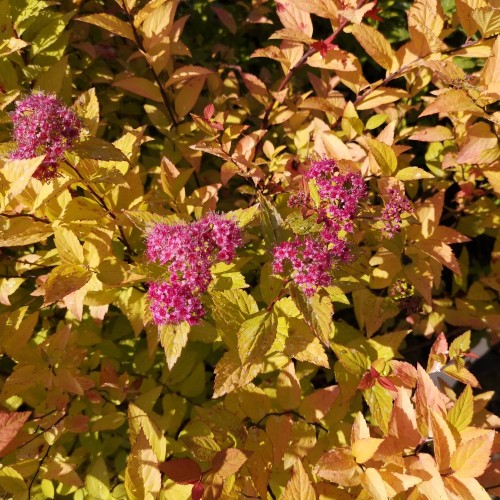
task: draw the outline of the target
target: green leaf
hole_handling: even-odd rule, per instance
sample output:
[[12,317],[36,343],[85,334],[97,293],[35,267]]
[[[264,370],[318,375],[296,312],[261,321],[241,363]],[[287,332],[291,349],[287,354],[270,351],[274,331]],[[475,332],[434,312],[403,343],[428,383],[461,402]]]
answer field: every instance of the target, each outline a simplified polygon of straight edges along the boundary
[[417,167],[407,167],[398,171],[396,175],[396,179],[403,181],[410,181],[424,179],[432,178],[435,176],[421,168]]
[[230,392],[239,387],[243,387],[252,381],[263,369],[263,362],[245,363],[242,364],[238,354],[233,351],[227,351],[219,361],[215,368],[215,377],[213,398],[218,398]]
[[106,499],[110,494],[110,487],[108,471],[104,459],[100,456],[93,460],[87,472],[85,479],[85,487],[89,495],[97,499]]
[[284,285],[284,280],[274,275],[272,271],[272,265],[270,262],[266,262],[261,268],[260,281],[260,291],[263,298],[267,305],[269,305],[275,301],[278,296]]
[[328,347],[330,342],[330,337],[332,332],[333,324],[332,315],[333,317],[333,306],[330,297],[324,292],[317,293],[311,297],[308,297],[297,287],[293,285],[290,287],[293,300],[303,315],[306,322],[312,329],[314,333],[323,344]]
[[367,141],[369,148],[370,153],[371,153],[379,166],[384,176],[389,176],[396,171],[398,162],[396,155],[393,149],[389,146],[384,143],[377,140],[368,138]]
[[383,433],[387,435],[389,422],[391,416],[393,404],[391,393],[376,383],[373,387],[363,392],[366,401],[370,409],[372,417],[372,423],[379,426]]
[[253,297],[243,290],[239,289],[234,290],[216,291],[209,292],[213,302],[212,313],[219,333],[226,344],[230,349],[236,349],[238,344],[238,338],[237,333],[244,321],[254,314],[258,312],[258,307]]
[[281,241],[283,219],[275,207],[267,199],[262,196],[259,198],[261,210],[261,221],[264,241],[267,247],[272,249],[275,245]]
[[367,371],[370,365],[369,358],[358,350],[357,349],[331,342],[331,347],[340,362],[349,373],[359,375]]
[[166,324],[168,325],[162,325],[159,329],[160,342],[164,349],[168,368],[172,370],[188,341],[188,335],[190,328],[189,324],[186,322],[176,325]]
[[471,338],[471,332],[470,330],[455,338],[452,342],[449,347],[449,355],[450,359],[458,358],[462,357],[464,353],[466,353],[470,350]]
[[40,30],[31,45],[31,55],[32,57],[48,48],[57,41],[63,32],[67,24],[74,15],[76,11],[71,11],[63,15],[53,16],[53,19]]
[[453,407],[448,413],[447,419],[449,423],[453,425],[456,430],[460,432],[469,426],[473,418],[474,401],[472,389],[470,385],[467,385]]
[[276,336],[277,330],[277,319],[274,313],[266,310],[262,310],[253,315],[242,324],[238,332],[238,350],[240,358],[243,363],[248,361],[251,362],[261,359],[271,347]]
[[[14,494],[23,492],[27,490],[27,486],[23,478],[19,472],[13,468],[9,466],[5,466],[0,469],[0,485],[1,489],[8,493]],[[18,497],[21,498],[27,498],[25,497]]]
[[383,124],[386,120],[388,115],[384,114],[377,114],[372,116],[371,116],[366,123],[365,128],[368,130],[372,130],[377,128]]

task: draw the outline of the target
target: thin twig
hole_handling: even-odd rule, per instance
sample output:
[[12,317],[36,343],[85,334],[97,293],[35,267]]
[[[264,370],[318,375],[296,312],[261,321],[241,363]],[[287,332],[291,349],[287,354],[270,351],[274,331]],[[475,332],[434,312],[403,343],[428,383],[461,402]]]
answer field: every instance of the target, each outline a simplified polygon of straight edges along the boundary
[[31,498],[31,492],[34,482],[36,479],[44,462],[48,455],[53,445],[49,445],[44,455],[40,461],[38,465],[37,469],[29,485],[28,490],[28,498]]
[[123,8],[126,13],[128,18],[128,22],[133,32],[136,44],[140,51],[144,56],[151,72],[159,88],[162,98],[164,104],[170,116],[175,127],[177,127],[178,123],[175,117],[175,115],[168,100],[168,96],[160,80],[159,75],[151,64],[146,56],[147,52],[142,41],[137,29],[134,24],[133,18],[131,12],[127,6],[126,2],[123,2]]

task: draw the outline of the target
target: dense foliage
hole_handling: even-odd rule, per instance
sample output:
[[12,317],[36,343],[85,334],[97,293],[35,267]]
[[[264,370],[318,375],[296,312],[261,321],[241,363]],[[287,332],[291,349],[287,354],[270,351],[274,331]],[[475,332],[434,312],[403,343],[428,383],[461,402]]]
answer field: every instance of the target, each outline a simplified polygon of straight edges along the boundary
[[478,341],[496,344],[500,327],[499,192],[500,10],[498,0],[379,0],[245,0],[217,3],[211,0],[0,0],[0,493],[5,498],[324,499],[485,499],[500,493],[495,429],[500,420],[491,410],[492,391],[484,391],[469,365]]

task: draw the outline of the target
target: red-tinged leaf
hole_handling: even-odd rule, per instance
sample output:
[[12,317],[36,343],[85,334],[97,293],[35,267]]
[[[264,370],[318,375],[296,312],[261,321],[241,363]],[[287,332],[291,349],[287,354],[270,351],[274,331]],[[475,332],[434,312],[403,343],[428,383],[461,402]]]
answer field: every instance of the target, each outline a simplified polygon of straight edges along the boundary
[[397,392],[397,389],[395,385],[386,377],[379,377],[377,380],[380,385],[384,388],[388,390],[393,392]]
[[61,265],[54,268],[49,274],[45,286],[45,296],[44,307],[64,298],[71,293],[80,289],[89,282],[92,276],[92,272],[81,265]]
[[433,239],[421,240],[415,243],[416,246],[425,253],[436,260],[459,276],[463,275],[462,274],[459,263],[450,246],[443,242],[443,241],[432,238]]
[[395,360],[391,360],[389,363],[391,367],[391,375],[399,382],[404,386],[408,388],[412,388],[416,386],[417,380],[417,371],[414,366],[406,362]]
[[209,103],[204,109],[204,116],[206,120],[210,120],[211,119],[215,112],[215,107],[213,103]]
[[203,497],[204,491],[204,485],[201,481],[197,481],[193,486],[191,493],[192,500],[199,500]]
[[228,448],[230,449],[223,450],[217,453],[212,462],[212,472],[221,477],[222,480],[226,480],[230,476],[238,472],[248,459],[248,456],[241,450],[234,448]]
[[221,7],[211,6],[212,11],[214,12],[225,27],[234,35],[237,30],[237,25],[235,20],[232,14],[225,9]]
[[375,380],[372,376],[370,372],[366,372],[363,376],[360,382],[357,387],[361,390],[366,390],[374,386],[375,382]]
[[280,1],[276,3],[276,10],[279,18],[284,27],[293,30],[303,33],[310,37],[313,35],[313,27],[310,14],[298,8],[291,2]]
[[26,412],[17,412],[13,413],[5,412],[0,412],[0,454],[16,436],[30,416],[32,412],[28,411]]
[[182,484],[194,484],[199,481],[202,473],[200,466],[193,460],[189,458],[180,458],[165,462],[159,465],[159,469],[168,477],[177,483]]
[[451,457],[451,466],[455,472],[455,475],[461,478],[469,478],[478,477],[483,474],[490,460],[490,456],[495,433],[494,431],[490,431],[480,436],[461,443]]

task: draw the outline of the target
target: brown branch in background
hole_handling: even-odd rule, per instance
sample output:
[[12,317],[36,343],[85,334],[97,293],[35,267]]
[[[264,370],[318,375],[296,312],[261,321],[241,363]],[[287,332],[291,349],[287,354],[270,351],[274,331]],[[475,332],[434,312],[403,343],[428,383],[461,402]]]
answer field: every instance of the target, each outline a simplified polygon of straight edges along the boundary
[[136,44],[141,53],[143,54],[147,62],[149,68],[159,88],[162,98],[164,104],[170,116],[175,127],[177,127],[178,123],[176,119],[173,111],[169,102],[168,96],[162,84],[158,74],[150,63],[146,56],[147,52],[142,41],[137,29],[134,24],[133,17],[130,10],[127,6],[126,2],[123,2],[123,8],[126,13],[128,18],[128,22],[133,32]]
[[31,491],[35,481],[39,473],[42,466],[50,451],[52,447],[52,445],[48,445],[47,449],[39,463],[34,475],[30,482],[28,489],[28,498],[31,498]]

